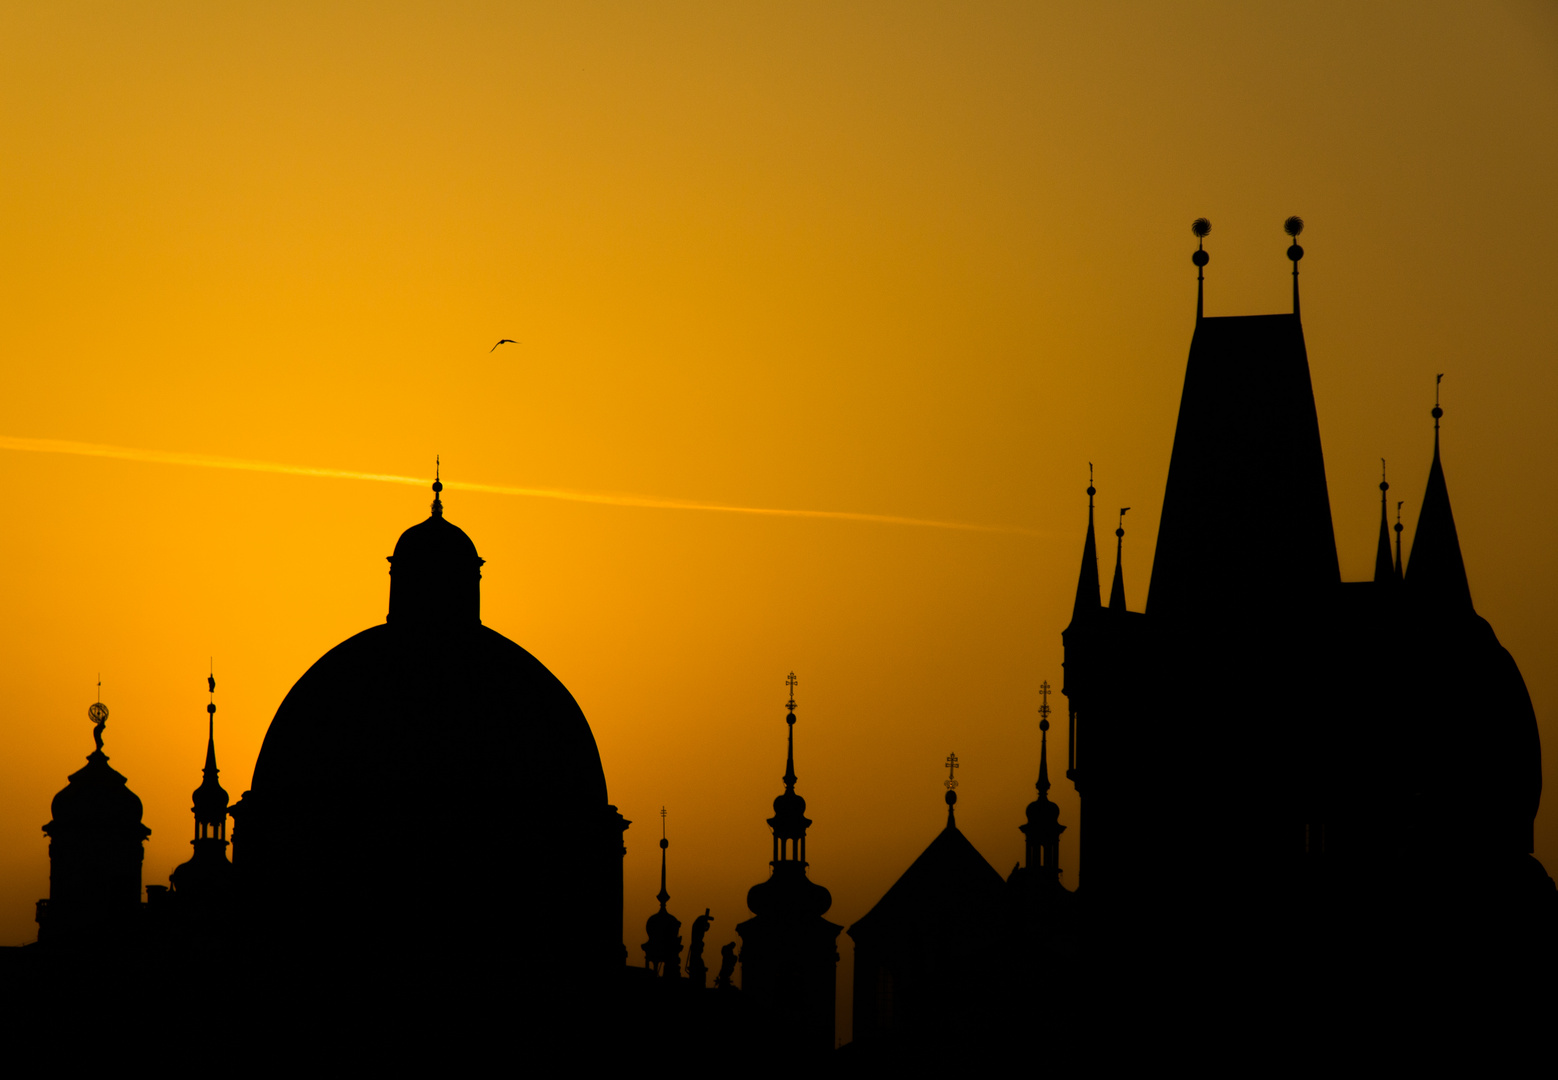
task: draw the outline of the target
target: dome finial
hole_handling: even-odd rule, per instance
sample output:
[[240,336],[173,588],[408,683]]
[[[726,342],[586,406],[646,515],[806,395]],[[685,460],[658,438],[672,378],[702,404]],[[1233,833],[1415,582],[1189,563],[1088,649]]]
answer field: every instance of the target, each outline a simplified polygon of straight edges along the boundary
[[959,766],[959,761],[956,753],[950,753],[944,762],[949,771],[948,779],[943,782],[946,789],[945,800],[948,810],[947,828],[955,828],[954,809],[957,798],[956,789],[959,783],[955,778],[955,771]]
[[1211,222],[1206,217],[1198,217],[1192,224],[1192,233],[1198,238],[1198,248],[1191,258],[1198,269],[1198,291],[1196,315],[1198,320],[1202,319],[1203,311],[1203,271],[1209,260],[1209,254],[1204,251],[1204,239],[1209,233],[1211,229]]
[[1045,798],[1051,786],[1047,766],[1047,733],[1050,728],[1049,716],[1052,710],[1047,703],[1047,699],[1052,690],[1046,679],[1040,685],[1041,705],[1038,711],[1041,718],[1039,726],[1041,731],[1041,761],[1038,781],[1036,783],[1036,788]]
[[794,773],[793,736],[793,730],[796,720],[794,712],[796,705],[794,697],[794,690],[799,681],[793,671],[787,675],[786,683],[789,693],[786,722],[788,730],[787,761],[786,775],[782,778],[786,786],[786,793],[792,792],[797,778]]
[[1437,446],[1438,433],[1440,425],[1439,422],[1443,414],[1442,408],[1440,404],[1440,385],[1444,377],[1444,373],[1438,373],[1436,377],[1435,400],[1435,405],[1431,411],[1431,414],[1435,421],[1436,443]]
[[1302,258],[1304,253],[1303,249],[1297,242],[1297,238],[1302,232],[1304,228],[1304,223],[1301,217],[1295,215],[1287,218],[1284,224],[1284,232],[1294,240],[1287,250],[1287,255],[1293,264],[1293,272],[1294,283],[1293,287],[1294,309],[1294,314],[1299,315],[1298,263]]
[[103,733],[109,714],[109,709],[101,701],[101,678],[99,673],[97,685],[97,700],[88,710],[90,720],[96,725],[93,733],[97,752],[101,753],[103,749]]
[[432,487],[435,497],[431,508],[432,516],[440,518],[443,516],[443,508],[440,497],[443,486],[441,482],[441,463],[439,455],[435,455],[435,480]]

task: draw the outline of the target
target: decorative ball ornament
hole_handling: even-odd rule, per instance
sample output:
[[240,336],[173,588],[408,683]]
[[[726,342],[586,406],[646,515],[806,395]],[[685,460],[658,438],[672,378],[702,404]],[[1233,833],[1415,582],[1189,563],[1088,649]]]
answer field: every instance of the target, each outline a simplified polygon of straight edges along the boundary
[[1211,224],[1209,220],[1203,217],[1198,217],[1192,224],[1191,228],[1193,234],[1199,239],[1204,239],[1209,233],[1211,229]]
[[1287,256],[1290,261],[1296,262],[1302,259],[1304,252],[1303,248],[1295,242],[1287,250]]
[[956,803],[957,799],[957,795],[954,790],[948,789],[945,795],[945,802],[950,807]]
[[1431,416],[1436,420],[1440,419],[1443,414],[1442,408],[1437,405],[1431,410]]
[[1301,217],[1294,215],[1286,219],[1283,226],[1286,234],[1296,239],[1302,232],[1304,228],[1304,222]]
[[1197,250],[1192,256],[1192,262],[1198,267],[1204,267],[1209,261],[1209,254],[1203,250]]
[[109,711],[108,707],[100,702],[97,702],[90,706],[88,712],[89,717],[94,724],[99,725],[105,724],[109,716]]
[[668,847],[668,840],[664,838],[660,842],[660,846],[662,850],[666,850]]
[[1050,722],[1046,719],[1041,719],[1040,726],[1041,732],[1047,732],[1050,728]]
[[216,708],[215,704],[210,702],[207,707],[208,715],[214,715]]

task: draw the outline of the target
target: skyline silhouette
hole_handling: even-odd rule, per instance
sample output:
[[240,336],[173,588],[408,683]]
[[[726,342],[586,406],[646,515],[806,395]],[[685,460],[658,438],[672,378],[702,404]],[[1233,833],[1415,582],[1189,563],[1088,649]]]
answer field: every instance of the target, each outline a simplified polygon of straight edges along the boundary
[[[168,36],[120,12],[81,8],[15,22],[5,79],[14,167],[0,181],[12,204],[0,434],[423,478],[434,452],[454,462],[445,502],[482,549],[485,623],[534,652],[574,693],[595,731],[613,800],[639,829],[670,805],[673,910],[685,923],[710,908],[709,981],[767,859],[777,678],[792,668],[806,681],[801,731],[812,858],[841,925],[863,916],[945,825],[939,762],[958,749],[958,829],[1001,874],[1025,853],[1012,813],[1032,800],[1037,686],[1062,680],[1059,634],[1074,604],[1078,495],[1095,463],[1104,597],[1113,578],[1107,532],[1124,506],[1124,606],[1148,604],[1194,299],[1186,222],[1207,214],[1206,316],[1260,315],[1292,309],[1283,216],[1303,213],[1303,314],[1341,578],[1368,580],[1377,561],[1382,456],[1410,557],[1430,450],[1429,387],[1443,371],[1443,458],[1474,602],[1522,667],[1543,732],[1558,703],[1558,585],[1541,546],[1558,514],[1558,466],[1544,410],[1554,395],[1552,277],[1539,235],[1558,143],[1551,19],[1535,11],[1425,9],[1408,25],[1380,14],[1148,11],[1124,21],[1081,12],[907,10],[890,23],[863,12],[621,18],[594,25],[561,13],[207,16]],[[426,498],[393,485],[0,450],[17,526],[0,538],[10,673],[0,677],[0,945],[28,941],[48,870],[40,813],[93,744],[82,714],[103,671],[109,755],[146,807],[145,883],[160,883],[190,856],[189,794],[201,780],[207,660],[216,655],[221,783],[235,798],[252,787],[262,736],[292,684],[321,654],[385,614],[382,558]],[[975,533],[732,514],[646,514],[590,503],[499,497],[461,488],[462,478],[565,493],[640,493],[705,505],[833,510],[1021,528],[1026,534]],[[1241,545],[1266,546],[1287,512],[1268,479],[1229,466]],[[657,850],[640,838],[624,861],[626,944],[636,951],[659,884]],[[1086,876],[1075,793],[1056,775],[1064,877]],[[1476,762],[1454,740],[1433,742],[1454,789],[1469,791]],[[546,769],[497,724],[491,740],[525,776]],[[1340,688],[1301,679],[1320,732]],[[1558,859],[1558,821],[1547,807],[1536,818],[1538,856]],[[839,1031],[847,1031],[849,948],[841,937]],[[416,850],[408,865],[437,885],[437,850]],[[1049,765],[1063,774],[1065,730],[1055,727]]]

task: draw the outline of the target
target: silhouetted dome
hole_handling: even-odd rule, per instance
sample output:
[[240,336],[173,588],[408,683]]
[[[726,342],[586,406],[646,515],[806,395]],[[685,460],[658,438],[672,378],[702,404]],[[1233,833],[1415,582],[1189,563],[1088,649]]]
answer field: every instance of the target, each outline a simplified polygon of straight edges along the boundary
[[1026,809],[1026,819],[1031,824],[1057,821],[1061,808],[1046,797],[1030,803]]
[[127,786],[126,778],[108,765],[108,758],[100,751],[95,751],[87,757],[87,765],[70,776],[66,787],[55,796],[51,807],[54,825],[102,827],[124,825],[140,826],[143,810],[142,802]]
[[459,570],[476,570],[483,564],[473,542],[463,530],[448,521],[439,514],[405,530],[399,539],[391,556],[392,564],[397,570],[411,566],[447,568]]
[[823,915],[831,908],[832,897],[828,889],[811,881],[805,876],[805,865],[798,861],[783,861],[775,864],[773,874],[769,879],[750,888],[747,897],[748,908],[756,915],[769,915],[797,918]]
[[776,818],[785,819],[801,818],[804,814],[806,806],[804,798],[792,791],[788,791],[777,796],[773,801],[773,806]]

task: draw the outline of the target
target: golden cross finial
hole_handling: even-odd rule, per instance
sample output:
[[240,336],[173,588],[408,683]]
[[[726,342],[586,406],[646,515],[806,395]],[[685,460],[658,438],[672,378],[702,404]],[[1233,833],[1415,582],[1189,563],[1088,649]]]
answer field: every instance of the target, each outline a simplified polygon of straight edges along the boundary
[[949,777],[943,784],[950,790],[955,788],[959,785],[955,778],[954,772],[956,768],[960,767],[956,753],[950,753],[944,763],[949,768]]
[[786,684],[789,694],[789,700],[786,707],[793,711],[796,706],[794,698],[794,691],[799,682],[793,670],[786,678]]
[[1047,680],[1041,683],[1040,691],[1041,695],[1041,705],[1039,711],[1041,718],[1046,720],[1051,713],[1051,709],[1047,703],[1047,698],[1052,691],[1050,685]]

